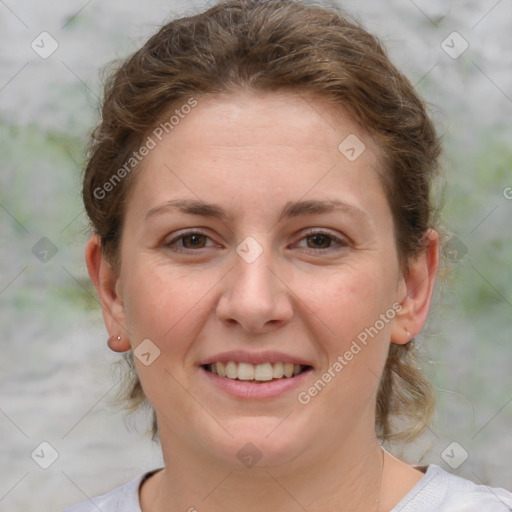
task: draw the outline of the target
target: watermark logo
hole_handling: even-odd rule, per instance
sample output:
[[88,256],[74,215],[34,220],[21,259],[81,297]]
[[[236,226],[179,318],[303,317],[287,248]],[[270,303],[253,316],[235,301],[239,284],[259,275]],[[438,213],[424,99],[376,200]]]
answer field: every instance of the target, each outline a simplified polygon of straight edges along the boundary
[[160,350],[156,344],[149,339],[145,339],[139,344],[133,352],[134,355],[143,365],[148,366],[152,364],[160,355]]
[[338,149],[349,161],[353,162],[365,151],[366,147],[364,143],[354,134],[350,134],[339,144]]
[[458,237],[454,236],[446,243],[446,255],[449,260],[453,262],[459,262],[468,252],[468,248]]
[[101,186],[94,189],[93,194],[97,200],[102,200],[135,168],[140,164],[143,160],[163,139],[164,135],[172,132],[182,119],[186,117],[198,103],[195,98],[190,98],[187,103],[181,106],[180,109],[176,109],[174,113],[167,121],[160,123],[146,139],[136,152],[135,150],[121,167]]
[[58,459],[59,455],[56,449],[48,442],[44,441],[39,444],[31,453],[31,457],[35,463],[43,469],[47,469]]
[[162,123],[156,128],[152,132],[155,137],[159,141],[163,140],[164,134],[169,134],[180,122],[183,119],[191,112],[192,108],[196,107],[198,103],[195,98],[190,98],[187,103],[181,106],[180,109],[176,109],[173,115],[166,122]]
[[466,461],[469,456],[468,452],[458,443],[454,441],[445,448],[441,454],[442,459],[453,469],[457,469]]
[[46,263],[52,259],[58,251],[57,247],[51,240],[46,237],[42,237],[32,248],[32,252],[42,263]]
[[47,31],[43,31],[32,41],[31,46],[32,50],[38,54],[42,59],[47,59],[58,49],[59,45],[57,41]]
[[246,467],[251,468],[262,458],[262,453],[252,442],[248,442],[236,453],[237,457]]
[[238,255],[248,263],[252,263],[262,254],[263,250],[261,246],[252,236],[248,236],[237,246],[236,251]]
[[299,392],[297,397],[299,402],[303,405],[309,404],[312,398],[316,396],[353,360],[355,356],[361,352],[363,348],[367,346],[370,337],[372,340],[391,320],[395,318],[396,314],[401,311],[402,307],[401,303],[394,303],[385,313],[381,314],[372,326],[366,328],[358,334],[357,340],[353,340],[350,347],[343,355],[339,355],[334,363],[306,390]]
[[469,48],[469,44],[465,38],[461,34],[456,31],[454,31],[447,36],[441,43],[441,48],[453,59],[457,59]]

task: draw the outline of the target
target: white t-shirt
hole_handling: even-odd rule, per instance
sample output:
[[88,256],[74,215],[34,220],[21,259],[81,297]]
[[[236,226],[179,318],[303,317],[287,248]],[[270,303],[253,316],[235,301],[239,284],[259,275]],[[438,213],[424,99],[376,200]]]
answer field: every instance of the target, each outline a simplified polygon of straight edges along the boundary
[[[411,490],[390,512],[512,512],[512,493],[500,488],[478,485],[470,481],[447,472],[437,465],[429,465],[424,476]],[[144,479],[154,473],[154,471],[139,476],[120,487],[104,495],[84,501],[65,510],[63,512],[116,512],[141,512],[139,500],[139,488]]]

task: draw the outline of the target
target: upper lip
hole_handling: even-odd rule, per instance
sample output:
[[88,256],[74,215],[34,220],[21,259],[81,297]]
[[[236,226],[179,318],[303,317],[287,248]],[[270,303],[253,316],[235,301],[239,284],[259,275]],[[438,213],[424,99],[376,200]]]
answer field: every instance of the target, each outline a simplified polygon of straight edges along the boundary
[[219,353],[205,358],[199,362],[199,366],[220,362],[226,362],[233,361],[237,363],[245,362],[256,365],[266,363],[291,363],[295,365],[312,366],[310,362],[305,359],[292,355],[276,351],[265,351],[253,352],[242,350],[236,350]]

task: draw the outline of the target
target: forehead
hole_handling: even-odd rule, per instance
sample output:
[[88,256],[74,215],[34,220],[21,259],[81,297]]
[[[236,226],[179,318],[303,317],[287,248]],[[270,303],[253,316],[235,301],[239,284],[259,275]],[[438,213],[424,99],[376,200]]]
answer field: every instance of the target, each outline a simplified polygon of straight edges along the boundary
[[206,95],[197,98],[197,106],[180,120],[174,116],[179,123],[172,130],[173,137],[165,137],[169,145],[179,145],[184,149],[192,147],[196,150],[217,145],[227,148],[245,150],[252,147],[257,151],[257,146],[266,144],[275,148],[287,146],[305,151],[315,150],[338,155],[340,141],[350,135],[355,135],[367,145],[371,151],[378,153],[379,149],[373,140],[360,124],[354,122],[342,107],[335,108],[319,97],[295,94],[285,91],[264,92],[244,90],[237,93]]
[[372,200],[384,195],[378,176],[380,165],[380,151],[373,139],[341,109],[335,109],[318,99],[287,93],[265,93],[245,92],[238,94],[201,96],[197,98],[197,105],[181,118],[171,131],[159,139],[150,133],[156,144],[140,165],[132,197],[142,207],[150,208],[161,201],[182,197],[229,201],[259,209],[275,206],[281,208],[276,202],[281,197],[285,201],[291,197],[296,200],[307,195],[319,197],[341,193],[345,201],[359,202],[363,199]]

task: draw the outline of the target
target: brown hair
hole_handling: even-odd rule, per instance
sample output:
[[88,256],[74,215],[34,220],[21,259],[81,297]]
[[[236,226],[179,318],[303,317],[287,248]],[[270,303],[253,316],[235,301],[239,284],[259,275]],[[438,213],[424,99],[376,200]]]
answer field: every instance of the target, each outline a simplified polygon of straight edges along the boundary
[[[135,175],[126,164],[158,123],[167,118],[163,114],[204,94],[237,92],[242,89],[265,91],[288,90],[300,95],[314,96],[346,112],[375,138],[382,152],[382,168],[379,173],[393,214],[397,252],[405,272],[408,259],[422,251],[426,231],[434,225],[434,210],[430,196],[432,180],[437,171],[440,145],[424,104],[409,81],[390,61],[378,40],[336,8],[308,5],[296,0],[229,0],[218,4],[201,14],[172,21],[164,26],[140,49],[122,63],[106,83],[101,122],[93,133],[83,186],[85,208],[95,231],[99,235],[104,253],[115,266],[120,265],[119,248],[125,202]],[[380,438],[413,438],[423,430],[431,418],[434,400],[431,386],[416,366],[414,342],[404,345],[391,344],[377,397],[376,430]],[[129,353],[131,383],[126,395],[135,409],[145,398]],[[393,418],[409,419],[409,426],[399,433],[393,433]]]

